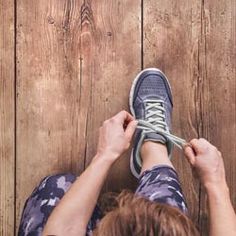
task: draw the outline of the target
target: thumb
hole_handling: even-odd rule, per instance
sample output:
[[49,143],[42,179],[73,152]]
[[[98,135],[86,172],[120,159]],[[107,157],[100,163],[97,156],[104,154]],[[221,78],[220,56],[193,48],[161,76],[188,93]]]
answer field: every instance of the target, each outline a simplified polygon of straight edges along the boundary
[[186,146],[184,149],[184,153],[189,163],[193,166],[195,165],[196,156],[195,155],[193,150],[190,146]]
[[139,121],[134,120],[130,122],[127,127],[125,131],[125,137],[127,138],[128,142],[130,142],[136,129],[138,122]]

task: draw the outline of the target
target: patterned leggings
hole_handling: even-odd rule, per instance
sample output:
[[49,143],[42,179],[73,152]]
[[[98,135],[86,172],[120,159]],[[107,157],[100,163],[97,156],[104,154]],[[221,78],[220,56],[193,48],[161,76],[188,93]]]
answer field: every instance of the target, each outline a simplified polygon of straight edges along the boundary
[[[58,175],[50,176],[43,179],[37,188],[36,187],[31,195],[26,202],[23,211],[19,229],[18,236],[38,236],[42,234],[43,229],[50,214],[54,208],[62,198],[71,185],[76,180],[76,176],[69,174],[60,174]],[[179,208],[182,212],[187,213],[187,207],[178,178],[176,171],[171,167],[164,165],[158,165],[149,170],[145,171],[139,178],[139,184],[135,194],[146,198],[152,201],[163,203]],[[92,232],[101,218],[101,212],[98,206],[96,206],[87,227],[87,235],[92,235]]]

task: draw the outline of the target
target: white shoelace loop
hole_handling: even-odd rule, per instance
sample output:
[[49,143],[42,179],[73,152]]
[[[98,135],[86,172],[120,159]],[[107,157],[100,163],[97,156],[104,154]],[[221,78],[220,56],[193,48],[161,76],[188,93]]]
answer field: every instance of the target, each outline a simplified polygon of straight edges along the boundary
[[165,138],[174,144],[181,149],[183,149],[183,148],[187,143],[185,140],[171,134],[170,133],[167,124],[165,120],[165,109],[163,105],[165,101],[161,100],[149,100],[147,101],[146,102],[146,108],[147,112],[146,117],[147,120],[139,120],[138,122],[138,126],[137,128],[141,129],[146,133],[152,133],[154,132],[164,136]]

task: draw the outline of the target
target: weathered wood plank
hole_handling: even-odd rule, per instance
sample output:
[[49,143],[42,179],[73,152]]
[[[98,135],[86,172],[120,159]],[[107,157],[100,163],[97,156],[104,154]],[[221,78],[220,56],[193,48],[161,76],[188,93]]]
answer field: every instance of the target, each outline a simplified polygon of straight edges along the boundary
[[[81,2],[75,1],[25,1],[18,4],[18,49],[17,53],[18,65],[17,77],[18,99],[17,103],[19,112],[17,122],[18,126],[17,137],[18,141],[17,158],[17,218],[19,219],[22,207],[26,196],[31,192],[33,187],[44,175],[62,171],[72,170],[78,174],[89,163],[96,150],[97,138],[97,131],[102,121],[120,110],[128,107],[128,92],[134,76],[140,68],[140,6],[131,1],[124,3],[85,1]],[[116,164],[108,182],[108,190],[117,190],[124,186],[128,187],[134,183],[126,180],[129,175],[128,166],[129,161],[127,157]],[[109,15],[111,10],[117,13]]]
[[[169,79],[172,89],[174,101],[173,120],[173,133],[188,140],[198,136],[201,125],[201,118],[198,114],[199,108],[198,86],[199,68],[199,40],[201,29],[201,11],[199,1],[168,1],[150,0],[143,2],[143,59],[144,67],[157,67],[164,71]],[[196,224],[198,223],[199,201],[199,181],[193,177],[191,169],[181,152],[175,151],[173,154],[173,162],[179,174],[189,207],[191,217]]]
[[[89,112],[85,115],[88,116],[87,131],[87,138],[86,165],[88,164],[95,153],[98,139],[98,129],[104,120],[112,116],[123,109],[128,110],[128,97],[131,84],[135,76],[139,71],[141,67],[141,10],[141,2],[129,0],[125,1],[108,1],[102,0],[100,1],[85,1],[83,6],[82,19],[81,49],[82,71],[82,79],[90,82],[90,88],[85,88],[86,97],[82,99],[89,101]],[[114,166],[108,179],[105,190],[114,191],[118,191],[124,188],[135,188],[136,184],[129,171],[129,159],[130,153],[126,153]]]
[[14,70],[14,20],[14,1],[10,0],[0,0],[0,236],[10,235],[14,235],[14,195],[15,167],[15,135],[14,131],[15,107],[15,102]]
[[[236,173],[235,171],[236,161],[235,157],[236,149],[235,139],[236,135],[236,111],[235,103],[236,99],[235,92],[235,77],[236,59],[235,48],[236,44],[235,37],[235,19],[236,1],[219,1],[208,0],[203,1],[202,10],[202,15],[203,43],[202,47],[205,52],[205,57],[202,58],[202,68],[203,74],[201,83],[202,97],[202,108],[201,110],[203,122],[203,136],[210,140],[222,153],[225,164],[227,181],[230,189],[231,199],[233,203],[236,208]],[[208,227],[209,219],[207,213],[207,199],[205,193],[202,188],[201,195],[200,228],[202,235],[208,235]]]
[[24,202],[35,186],[45,175],[68,171],[81,172],[84,168],[84,141],[85,129],[84,125],[86,117],[82,115],[88,109],[86,104],[81,104],[81,97],[86,95],[84,91],[84,86],[87,86],[87,82],[81,80],[80,55],[80,15],[81,1],[54,0],[48,1],[25,0],[17,2],[17,91],[18,95],[17,100],[17,154],[16,185],[17,197],[16,202],[17,224],[18,225],[21,212]]

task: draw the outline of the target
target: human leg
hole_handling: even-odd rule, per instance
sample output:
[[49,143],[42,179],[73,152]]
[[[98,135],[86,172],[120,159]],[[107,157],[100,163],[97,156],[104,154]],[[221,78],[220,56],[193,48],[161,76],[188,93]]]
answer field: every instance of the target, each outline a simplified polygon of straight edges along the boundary
[[151,142],[144,142],[144,143],[141,149],[142,165],[141,175],[139,179],[139,184],[137,188],[136,193],[138,195],[149,199],[149,200],[170,205],[179,208],[182,212],[187,213],[188,210],[185,198],[182,191],[178,176],[171,162],[168,157],[166,148],[163,144]]
[[165,145],[161,143],[149,141],[145,141],[147,142],[144,142],[141,148],[141,153],[142,163],[141,174],[145,171],[150,169],[155,166],[160,165],[165,165],[174,168],[169,158],[168,157],[167,149]]
[[143,71],[135,78],[130,93],[130,109],[132,113],[139,122],[138,128],[135,134],[134,146],[132,152],[130,164],[132,173],[139,179],[139,185],[137,189],[136,194],[140,195],[154,201],[168,204],[180,208],[183,212],[187,212],[187,207],[176,172],[170,160],[171,152],[173,144],[182,144],[183,140],[171,134],[171,120],[173,103],[171,89],[165,74],[158,69],[150,68]]
[[[41,235],[44,227],[50,215],[53,210],[76,179],[76,176],[69,174],[59,174],[57,175],[49,176],[43,179],[40,183],[34,190],[30,196],[27,200],[25,204],[20,223],[18,235],[21,236],[36,236]],[[87,232],[91,231],[94,227],[101,214],[97,206],[94,211],[93,215],[89,223]]]

